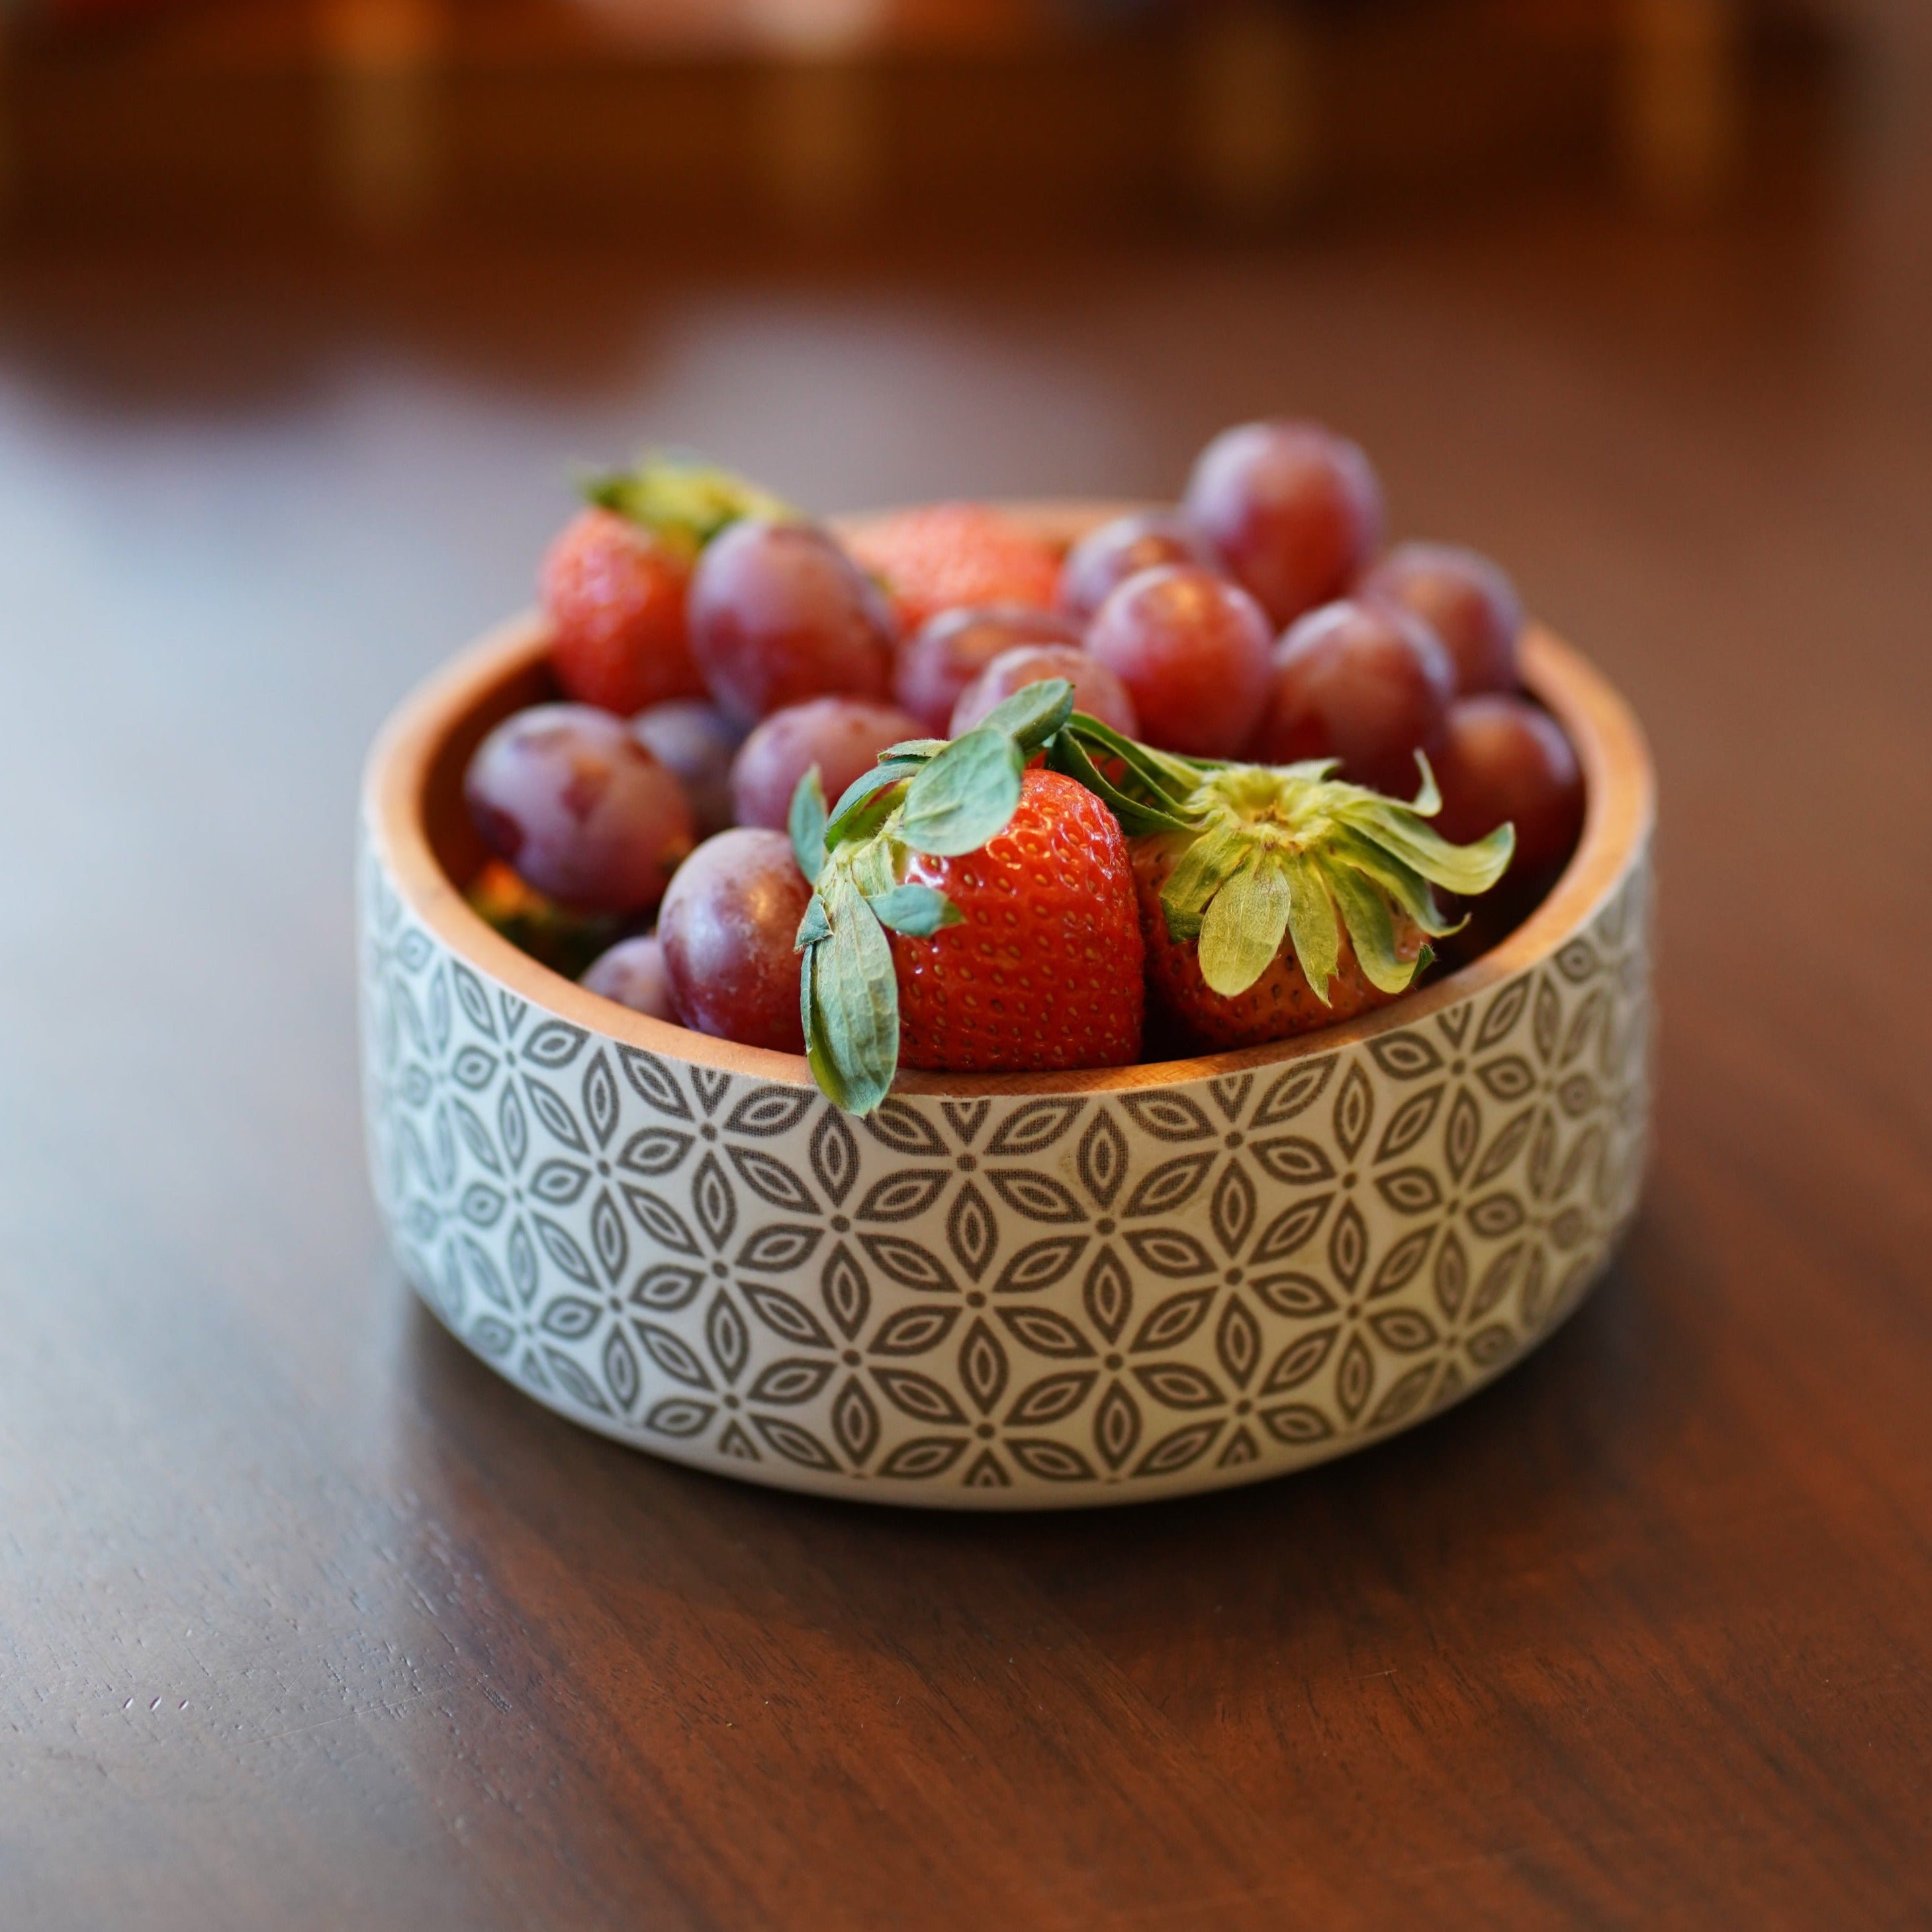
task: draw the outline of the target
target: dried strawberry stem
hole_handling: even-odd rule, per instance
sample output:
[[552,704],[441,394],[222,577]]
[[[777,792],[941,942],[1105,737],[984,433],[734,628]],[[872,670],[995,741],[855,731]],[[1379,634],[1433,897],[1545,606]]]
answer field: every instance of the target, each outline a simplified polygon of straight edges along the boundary
[[1197,943],[1202,976],[1214,992],[1232,998],[1254,985],[1287,941],[1318,998],[1328,1004],[1344,929],[1366,979],[1385,994],[1406,992],[1433,957],[1426,943],[1414,959],[1402,956],[1399,922],[1437,939],[1459,929],[1435,899],[1436,886],[1468,897],[1486,891],[1501,878],[1514,852],[1514,831],[1507,824],[1469,846],[1450,845],[1428,823],[1442,803],[1426,758],[1417,753],[1422,784],[1414,800],[1405,802],[1334,778],[1334,760],[1276,766],[1180,758],[1131,741],[1083,714],[1075,714],[1048,748],[1049,763],[1093,789],[1112,808],[1129,836],[1184,832],[1191,838],[1161,895],[1170,936]]
[[782,499],[738,475],[686,452],[651,449],[631,470],[592,474],[580,479],[580,490],[587,502],[641,524],[688,556],[693,556],[726,526],[746,516],[784,518],[799,514]]

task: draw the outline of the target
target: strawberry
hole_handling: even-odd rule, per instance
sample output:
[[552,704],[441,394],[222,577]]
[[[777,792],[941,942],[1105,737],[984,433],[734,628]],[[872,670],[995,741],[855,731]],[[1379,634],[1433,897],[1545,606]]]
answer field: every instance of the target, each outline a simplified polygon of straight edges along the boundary
[[1430,940],[1456,930],[1432,897],[1435,884],[1466,896],[1488,890],[1509,865],[1514,833],[1504,825],[1472,846],[1450,846],[1427,824],[1442,802],[1424,759],[1422,793],[1409,805],[1333,778],[1333,761],[1274,767],[1180,758],[1141,745],[1073,708],[1072,684],[1060,678],[1026,686],[958,740],[916,740],[890,747],[828,814],[812,771],[794,794],[790,827],[795,854],[814,892],[798,930],[802,1016],[813,1076],[834,1103],[864,1114],[884,1099],[899,1063],[952,1071],[1031,1070],[1126,1064],[1137,1056],[1142,1021],[1142,968],[1166,1030],[1214,1048],[1259,1044],[1324,1025],[1396,997],[1431,963]]
[[1142,948],[1125,841],[1107,807],[1080,784],[1028,763],[1072,712],[1072,686],[1060,679],[1032,684],[956,740],[916,740],[891,748],[827,816],[812,772],[795,794],[790,824],[795,850],[815,891],[798,934],[808,1058],[820,1087],[836,1103],[862,1114],[884,1099],[899,1064],[952,1071],[1034,1070],[1126,1064],[1138,1055],[1144,1000]]
[[592,508],[582,512],[557,536],[543,561],[540,580],[542,604],[551,627],[550,662],[558,682],[571,698],[626,716],[670,698],[705,696],[706,688],[689,650],[684,614],[691,560],[660,536],[608,510]]
[[860,566],[884,581],[898,610],[903,634],[910,638],[931,616],[957,607],[1010,604],[1050,610],[1055,606],[1060,560],[1057,550],[985,504],[955,502],[917,508],[884,517],[866,524],[847,538],[847,548]]
[[686,629],[686,594],[694,559],[712,536],[740,516],[782,512],[780,500],[729,473],[679,458],[650,456],[632,470],[592,478],[584,489],[590,505],[558,535],[544,558],[540,574],[541,599],[551,627],[550,662],[559,683],[572,699],[627,716],[670,699],[706,696],[706,685],[689,649]]
[[1190,1043],[1217,1049],[1258,1045],[1312,1030],[1387,1003],[1409,988],[1433,958],[1429,941],[1458,930],[1432,896],[1436,885],[1466,896],[1487,891],[1508,867],[1514,832],[1505,825],[1471,846],[1450,846],[1426,823],[1442,805],[1426,760],[1420,758],[1424,789],[1411,805],[1334,778],[1334,760],[1273,767],[1178,758],[1137,744],[1085,716],[1075,716],[1047,748],[1049,760],[1105,797],[1130,836],[1154,1017]]
[[902,878],[942,892],[962,916],[929,938],[893,934],[890,940],[898,989],[902,1063],[916,1068],[956,1071],[1032,1071],[1130,1064],[1139,1054],[1144,1003],[1141,939],[1125,841],[1106,806],[1075,781],[1048,770],[1026,771],[1018,805],[1006,827],[974,853],[952,858],[908,853]]
[[[1262,1044],[1336,1023],[1385,1004],[1399,995],[1374,986],[1364,972],[1346,931],[1341,935],[1334,976],[1328,983],[1326,1003],[1317,996],[1292,944],[1284,943],[1247,988],[1232,996],[1215,992],[1204,979],[1196,940],[1175,939],[1171,933],[1160,896],[1190,842],[1185,834],[1156,833],[1132,840],[1130,848],[1144,937],[1150,1000],[1186,1045],[1216,1052]],[[1406,963],[1417,960],[1426,943],[1420,928],[1405,917],[1396,921],[1396,952]]]

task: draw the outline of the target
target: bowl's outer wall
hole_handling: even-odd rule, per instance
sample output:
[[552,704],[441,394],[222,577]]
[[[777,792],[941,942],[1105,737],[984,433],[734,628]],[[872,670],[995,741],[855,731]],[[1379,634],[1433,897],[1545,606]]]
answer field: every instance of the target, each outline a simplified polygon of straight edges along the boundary
[[430,1307],[462,1342],[540,1402],[606,1435],[689,1463],[794,1489],[930,1506],[1018,1508],[1133,1500],[1255,1480],[1326,1459],[1423,1419],[1496,1376],[1570,1312],[1601,1270],[1636,1200],[1646,1150],[1650,910],[1648,824],[1599,901],[1562,946],[1502,983],[1332,1052],[1138,1090],[950,1099],[914,1092],[860,1123],[800,1085],[654,1054],[551,1012],[460,954],[410,910],[374,824],[364,824],[362,886],[363,1016],[369,1143],[376,1194],[399,1258]]

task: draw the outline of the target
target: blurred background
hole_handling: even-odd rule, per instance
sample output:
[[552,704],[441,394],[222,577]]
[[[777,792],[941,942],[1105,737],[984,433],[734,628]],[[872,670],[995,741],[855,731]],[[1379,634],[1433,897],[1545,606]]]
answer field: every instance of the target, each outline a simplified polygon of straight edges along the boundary
[[[197,526],[192,476],[232,478],[242,520],[269,517],[283,488],[334,491],[304,540],[456,544],[477,596],[429,586],[437,634],[518,596],[572,458],[616,458],[646,434],[680,436],[824,507],[940,489],[1171,493],[1188,453],[1224,419],[1267,409],[1312,410],[1364,439],[1392,470],[1399,524],[1481,521],[1471,468],[1510,461],[1508,424],[1558,428],[1558,338],[1505,346],[1555,304],[1619,353],[1687,355],[1700,377],[1734,381],[1752,344],[1927,332],[1928,9],[1918,0],[0,0],[0,349],[18,435],[55,406],[97,487],[120,469],[156,518],[220,552],[219,518]],[[330,469],[360,398],[420,465],[409,481],[371,470],[364,488],[421,490],[413,516],[364,518]],[[168,425],[177,501],[132,479]],[[1406,389],[1462,418],[1425,429]],[[419,622],[393,605],[368,616],[404,636]],[[1486,422],[1472,402],[1514,352]],[[231,573],[266,561],[254,539],[227,554]],[[1486,512],[1533,518],[1546,490]],[[1448,531],[1516,548],[1522,531]]]
[[33,238],[184,236],[599,236],[637,247],[866,233],[922,242],[1077,230],[1119,238],[1434,212],[1484,200],[1617,195],[1682,214],[1789,197],[1815,184],[1887,28],[1847,0],[8,0],[7,188],[16,233]]

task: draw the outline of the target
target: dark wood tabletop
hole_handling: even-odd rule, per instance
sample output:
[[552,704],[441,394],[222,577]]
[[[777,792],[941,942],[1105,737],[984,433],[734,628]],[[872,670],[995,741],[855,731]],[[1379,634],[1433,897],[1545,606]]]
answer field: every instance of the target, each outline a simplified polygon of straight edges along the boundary
[[[1904,1927],[1932,1919],[1932,170],[1904,140],[1856,154],[1810,204],[1713,225],[1556,214],[1268,243],[672,272],[637,254],[412,251],[371,262],[70,256],[13,264],[0,290],[0,1923],[13,1932],[423,1928]],[[1162,494],[1223,422],[1286,407],[1345,425],[1382,463],[1400,527],[1487,548],[1632,698],[1652,733],[1662,782],[1660,1011],[1655,1154],[1645,1204],[1619,1262],[1565,1330],[1489,1393],[1372,1453],[1244,1492],[1085,1515],[958,1519],[771,1495],[652,1461],[572,1428],[496,1381],[416,1306],[382,1246],[361,1162],[349,860],[358,758],[386,708],[465,638],[524,600],[574,459],[616,457],[647,434],[695,444],[827,508],[944,493]]]

